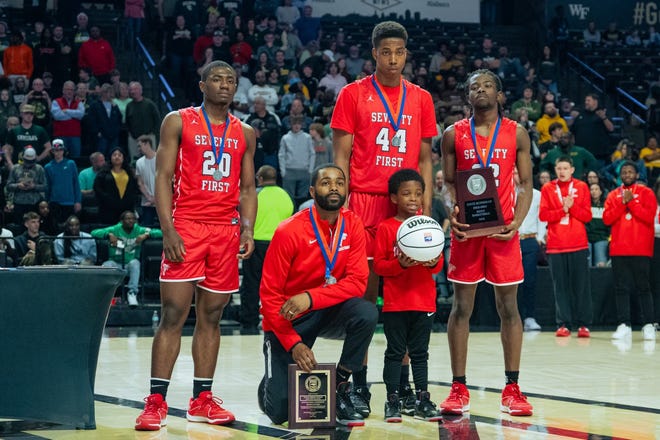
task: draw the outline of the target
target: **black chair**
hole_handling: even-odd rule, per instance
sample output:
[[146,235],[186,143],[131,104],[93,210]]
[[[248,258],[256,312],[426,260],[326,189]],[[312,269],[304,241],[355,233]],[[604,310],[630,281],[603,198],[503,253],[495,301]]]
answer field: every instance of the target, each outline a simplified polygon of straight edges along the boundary
[[102,238],[95,238],[97,251],[97,259],[95,265],[99,266],[109,259],[109,240]]
[[143,303],[146,297],[155,297],[159,299],[159,292],[160,284],[159,280],[160,270],[163,248],[162,239],[158,238],[149,238],[142,243],[141,256],[141,278],[142,296],[141,300]]

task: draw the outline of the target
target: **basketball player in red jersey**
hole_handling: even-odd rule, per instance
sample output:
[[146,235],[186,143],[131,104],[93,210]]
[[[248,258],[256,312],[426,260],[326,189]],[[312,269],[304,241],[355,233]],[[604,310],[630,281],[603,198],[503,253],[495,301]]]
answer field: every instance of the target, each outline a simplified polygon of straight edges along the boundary
[[[433,192],[433,183],[431,153],[431,138],[437,134],[435,112],[431,96],[427,91],[403,79],[401,73],[406,62],[408,33],[405,28],[397,22],[387,21],[375,25],[372,34],[372,55],[376,62],[376,70],[374,74],[345,86],[339,93],[332,118],[334,160],[344,171],[349,181],[348,207],[361,217],[367,233],[367,256],[369,260],[370,273],[365,298],[375,303],[378,295],[378,277],[373,270],[373,253],[376,230],[381,221],[396,215],[396,207],[391,203],[388,192],[388,179],[396,171],[403,168],[411,168],[419,171],[425,183],[425,189],[422,208],[424,214],[430,215]],[[354,375],[356,396],[364,400],[366,405],[354,400],[354,407],[366,417],[369,413],[369,392],[366,385],[367,365],[359,374]],[[412,407],[414,412],[414,395],[411,391]]]
[[[502,117],[501,111],[504,95],[499,77],[489,70],[478,70],[468,75],[466,87],[469,102],[473,110],[473,117],[459,121],[445,130],[442,140],[443,173],[454,204],[456,200],[455,184],[457,171],[491,166],[502,210],[504,225],[499,233],[485,237],[467,238],[465,230],[469,225],[458,223],[459,208],[456,204],[452,216],[452,234],[450,260],[447,278],[454,283],[454,299],[448,322],[448,335],[453,381],[449,397],[440,405],[443,414],[461,414],[469,409],[469,394],[466,384],[466,367],[470,318],[473,308],[477,285],[482,279],[494,286],[496,304],[501,323],[501,337],[504,355],[506,385],[502,393],[501,410],[517,416],[532,415],[532,406],[517,386],[522,343],[522,324],[517,305],[517,287],[524,279],[518,231],[530,207],[532,196],[532,164],[530,156],[530,140],[525,129],[512,120]],[[514,166],[518,169],[520,188],[517,197],[513,178]]]
[[169,113],[163,120],[156,162],[156,205],[163,234],[164,255],[160,272],[161,287],[162,319],[153,341],[150,392],[143,412],[138,416],[135,426],[136,430],[157,430],[166,424],[167,404],[165,399],[169,382],[180,347],[181,332],[189,313],[194,292],[197,317],[192,345],[194,368],[193,394],[187,413],[188,421],[224,424],[234,421],[234,415],[219,405],[223,402],[212,394],[211,388],[219,350],[220,338],[219,323],[225,306],[239,287],[238,260],[248,258],[254,249],[253,228],[257,205],[253,160],[256,142],[253,129],[228,113],[238,82],[235,70],[224,62],[216,61],[203,68],[199,85],[204,97],[202,107],[190,107]]

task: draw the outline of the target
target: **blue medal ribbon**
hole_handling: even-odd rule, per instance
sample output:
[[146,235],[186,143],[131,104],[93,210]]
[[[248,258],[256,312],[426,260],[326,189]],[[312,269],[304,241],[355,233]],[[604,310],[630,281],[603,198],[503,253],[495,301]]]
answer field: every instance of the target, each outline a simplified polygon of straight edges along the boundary
[[501,121],[499,116],[496,124],[489,135],[490,144],[485,163],[481,152],[478,147],[476,135],[476,130],[475,126],[474,117],[470,117],[470,123],[471,135],[474,149],[476,153],[477,158],[482,168],[488,168],[491,162],[495,144],[497,139]]
[[207,126],[215,159],[216,165],[218,168],[218,172],[220,169],[220,164],[223,155],[227,131],[230,124],[230,118],[228,112],[225,123],[225,127],[220,141],[219,152],[216,146],[215,139],[213,134],[211,122],[205,109],[204,102],[201,105],[201,110]]
[[314,212],[316,208],[313,205],[309,210],[309,216],[317,241],[319,247],[326,264],[325,271],[325,276],[326,282],[330,280],[332,271],[335,265],[338,254],[339,244],[340,244],[344,229],[344,224],[343,217],[340,210],[337,221],[339,232],[334,235],[332,242],[329,247],[325,242],[324,238],[320,233],[315,217]]
[[372,74],[371,81],[387,113],[389,121],[391,125],[395,132],[398,131],[401,124],[407,91],[406,88],[405,83],[402,79],[401,83],[402,91],[400,94],[400,101],[398,114],[396,122],[394,120],[394,116],[392,115],[391,106],[388,98],[384,94],[380,88],[374,74],[373,76]]

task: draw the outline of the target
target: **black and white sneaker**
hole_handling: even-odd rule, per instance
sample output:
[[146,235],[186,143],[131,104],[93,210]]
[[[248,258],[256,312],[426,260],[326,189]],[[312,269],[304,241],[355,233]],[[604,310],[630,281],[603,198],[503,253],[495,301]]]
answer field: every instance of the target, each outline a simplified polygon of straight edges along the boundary
[[399,396],[401,403],[401,412],[403,415],[412,416],[414,415],[416,403],[416,396],[414,392],[409,385],[407,385],[400,388]]
[[370,413],[370,402],[371,394],[367,386],[356,386],[350,394],[350,398],[354,408],[363,418],[369,417]]
[[348,382],[343,382],[338,385],[336,396],[336,420],[338,424],[349,427],[360,426],[364,425],[364,419],[355,409],[352,404],[350,395],[351,393],[351,384]]
[[401,408],[401,403],[398,394],[394,393],[389,395],[384,407],[384,420],[389,423],[402,423]]
[[428,391],[421,391],[417,393],[417,400],[414,413],[415,418],[433,422],[441,421],[442,420],[440,412],[437,408],[436,404],[430,400],[430,395]]

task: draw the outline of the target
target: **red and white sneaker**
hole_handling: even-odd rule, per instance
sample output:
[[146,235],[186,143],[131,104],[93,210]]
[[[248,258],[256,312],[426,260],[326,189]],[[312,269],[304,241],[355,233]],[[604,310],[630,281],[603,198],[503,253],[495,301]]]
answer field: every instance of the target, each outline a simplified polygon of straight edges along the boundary
[[506,385],[502,392],[501,411],[506,412],[514,416],[531,416],[533,412],[533,408],[531,404],[527,402],[526,396],[522,394],[517,383],[513,383]]
[[586,326],[582,326],[578,328],[577,337],[580,338],[589,338],[590,336],[590,331]]
[[453,381],[449,396],[440,404],[441,412],[443,414],[448,414],[461,415],[465,412],[469,411],[470,407],[469,401],[470,397],[469,392],[465,384]]
[[460,416],[456,415],[446,415],[442,416],[442,422],[439,426],[440,432],[440,438],[445,438],[442,433],[444,430],[450,434],[446,438],[453,439],[466,439],[475,438],[479,437],[471,434],[477,434],[476,426],[470,423],[470,413],[466,413]]
[[145,403],[145,408],[136,419],[135,429],[141,431],[156,431],[167,424],[167,418],[168,406],[162,395],[158,393],[150,395],[144,399]]
[[221,407],[222,401],[219,397],[214,397],[210,391],[205,391],[200,393],[199,398],[190,398],[189,408],[186,414],[187,420],[194,422],[203,422],[215,425],[221,425],[228,424],[234,421],[235,417],[232,413]]
[[569,329],[564,326],[561,326],[561,327],[557,329],[555,334],[557,338],[558,337],[569,337],[571,333]]

